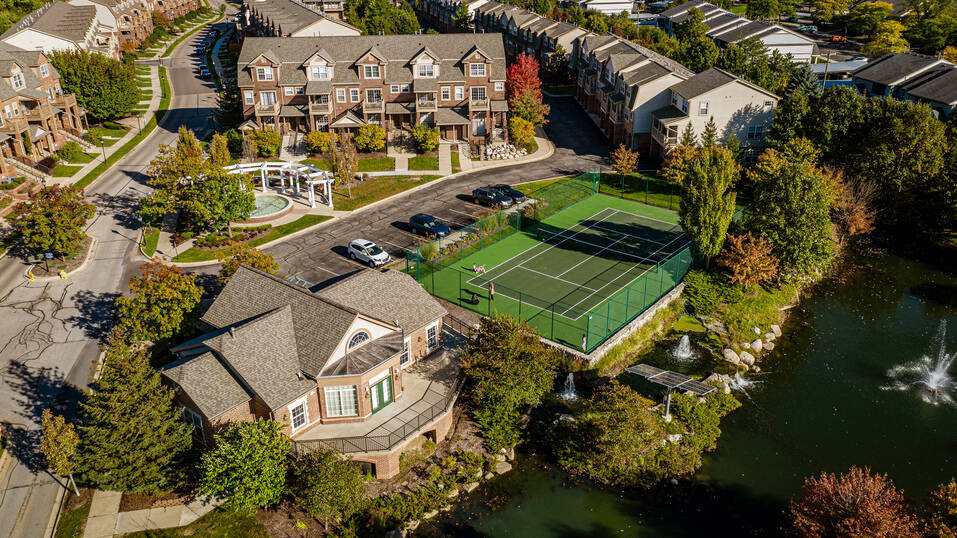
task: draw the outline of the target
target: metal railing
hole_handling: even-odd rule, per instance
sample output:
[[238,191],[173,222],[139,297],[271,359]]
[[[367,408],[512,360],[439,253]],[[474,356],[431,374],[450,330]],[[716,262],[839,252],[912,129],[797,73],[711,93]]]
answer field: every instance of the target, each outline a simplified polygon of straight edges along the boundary
[[469,339],[474,338],[474,334],[477,327],[451,315],[452,314],[447,314],[444,319],[443,325],[453,331]]

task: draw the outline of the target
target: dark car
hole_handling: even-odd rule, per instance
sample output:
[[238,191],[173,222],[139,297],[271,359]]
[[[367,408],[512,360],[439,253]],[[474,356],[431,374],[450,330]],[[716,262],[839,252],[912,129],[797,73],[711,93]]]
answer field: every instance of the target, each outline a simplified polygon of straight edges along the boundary
[[520,191],[508,185],[502,184],[489,186],[488,189],[494,190],[511,199],[512,202],[517,204],[526,201],[526,195]]
[[409,223],[410,228],[413,233],[421,235],[442,237],[446,236],[451,232],[450,228],[434,216],[422,214],[417,214],[410,218]]
[[512,200],[497,190],[489,188],[479,188],[472,191],[472,198],[475,203],[482,205],[486,205],[490,207],[497,207],[506,208],[512,205]]
[[201,68],[199,74],[200,78],[205,79],[210,79],[211,77],[211,73],[205,68]]

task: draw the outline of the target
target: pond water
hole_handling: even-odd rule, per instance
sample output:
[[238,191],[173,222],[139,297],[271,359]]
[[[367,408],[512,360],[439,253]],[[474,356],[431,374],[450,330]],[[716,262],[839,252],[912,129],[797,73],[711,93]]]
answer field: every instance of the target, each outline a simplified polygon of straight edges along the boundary
[[[770,536],[778,534],[778,515],[790,497],[799,491],[805,476],[825,471],[840,472],[855,464],[887,473],[911,499],[920,499],[932,487],[957,475],[957,405],[943,397],[933,399],[916,384],[901,390],[903,379],[929,364],[932,371],[939,358],[957,352],[957,277],[926,265],[887,254],[863,261],[871,266],[852,275],[846,283],[822,289],[795,309],[775,350],[763,363],[765,371],[749,378],[755,383],[742,394],[743,406],[725,420],[718,450],[708,456],[696,479],[648,492],[603,490],[586,485],[569,485],[567,476],[534,456],[521,461],[514,472],[487,483],[443,521],[420,528],[420,535],[531,536],[670,536],[709,533]],[[948,382],[957,379],[957,363],[947,370]],[[953,386],[940,385],[947,395],[957,399]],[[701,366],[693,359],[691,369]]]

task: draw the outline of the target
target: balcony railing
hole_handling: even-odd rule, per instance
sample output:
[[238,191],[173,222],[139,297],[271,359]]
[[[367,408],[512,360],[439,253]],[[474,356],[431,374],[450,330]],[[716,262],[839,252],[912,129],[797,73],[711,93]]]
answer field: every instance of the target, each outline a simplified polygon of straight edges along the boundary
[[324,103],[310,103],[309,110],[311,114],[330,114],[332,111],[332,101],[328,101]]
[[437,101],[434,99],[422,99],[420,98],[416,100],[416,109],[424,111],[433,111],[437,110]]
[[274,115],[278,113],[278,102],[270,105],[256,105],[255,110],[255,114],[258,116]]
[[26,119],[21,117],[15,117],[11,118],[3,118],[3,125],[0,125],[0,131],[10,134],[18,134],[24,131],[28,128],[28,123]]
[[23,107],[24,114],[28,120],[41,120],[50,118],[53,114],[52,106],[48,103],[41,103],[32,108]]
[[74,94],[70,93],[64,93],[66,94],[61,94],[54,97],[53,102],[54,105],[60,108],[69,108],[74,106],[77,104],[76,99]]
[[384,105],[382,101],[363,101],[362,107],[364,112],[380,112],[384,109]]
[[469,106],[470,110],[489,110],[489,99],[485,98],[483,99],[469,98]]

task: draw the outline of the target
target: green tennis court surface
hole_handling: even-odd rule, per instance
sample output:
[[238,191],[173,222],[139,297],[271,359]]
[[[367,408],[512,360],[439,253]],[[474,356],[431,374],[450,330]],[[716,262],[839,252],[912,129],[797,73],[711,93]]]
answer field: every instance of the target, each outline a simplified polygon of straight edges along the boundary
[[591,349],[676,285],[691,263],[689,240],[678,224],[676,212],[623,199],[599,194],[586,198],[540,222],[535,223],[443,268],[422,279],[422,284],[433,294],[485,315],[498,311],[525,319],[545,337],[580,350],[583,336],[587,334],[586,349]]

